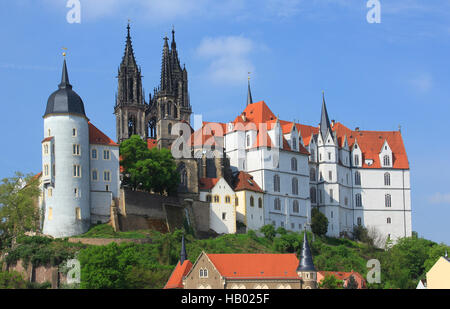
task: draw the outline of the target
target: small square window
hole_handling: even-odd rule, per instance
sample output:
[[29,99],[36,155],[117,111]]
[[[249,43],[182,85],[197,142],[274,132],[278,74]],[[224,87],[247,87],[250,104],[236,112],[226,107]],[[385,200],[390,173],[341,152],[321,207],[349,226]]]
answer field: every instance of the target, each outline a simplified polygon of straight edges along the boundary
[[226,213],[222,213],[222,220],[226,220]]

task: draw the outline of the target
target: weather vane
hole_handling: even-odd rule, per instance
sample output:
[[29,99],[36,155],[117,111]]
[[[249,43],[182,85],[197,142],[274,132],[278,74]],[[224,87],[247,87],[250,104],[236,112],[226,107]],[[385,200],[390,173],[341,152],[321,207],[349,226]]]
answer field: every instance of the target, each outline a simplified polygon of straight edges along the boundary
[[66,54],[67,48],[64,47],[62,48],[64,51],[62,55],[65,57],[66,57]]

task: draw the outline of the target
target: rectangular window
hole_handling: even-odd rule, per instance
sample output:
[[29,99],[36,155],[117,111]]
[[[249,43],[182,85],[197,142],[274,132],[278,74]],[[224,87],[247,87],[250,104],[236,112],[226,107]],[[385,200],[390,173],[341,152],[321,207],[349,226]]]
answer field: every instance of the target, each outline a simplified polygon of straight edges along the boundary
[[222,220],[226,220],[226,213],[222,213]]
[[81,220],[81,210],[78,206],[76,209],[76,218],[77,220]]
[[52,188],[49,188],[48,191],[48,197],[52,197],[52,192],[53,194],[52,190],[53,192]]
[[80,145],[78,144],[73,144],[73,155],[75,155],[79,156],[80,154]]
[[55,165],[56,164],[53,164],[52,169],[52,176],[55,177],[56,172]]
[[109,186],[110,185],[106,185],[105,189],[106,191],[110,191]]
[[72,132],[72,136],[75,137],[77,136],[77,129],[75,128],[73,128]]
[[44,155],[48,155],[49,151],[49,145],[48,144],[44,144],[43,148],[44,146]]
[[333,203],[334,202],[333,193],[333,189],[330,189],[330,203]]
[[104,150],[103,155],[104,153],[104,160],[110,160],[110,151],[108,150]]
[[45,164],[44,167],[44,176],[49,176],[49,168],[48,164]]
[[97,159],[97,150],[96,149],[92,149],[92,159]]
[[333,179],[332,175],[332,171],[329,171],[329,181],[331,182]]
[[106,182],[110,182],[110,172],[108,171],[104,171],[104,181]]
[[74,188],[74,195],[77,199],[80,195],[79,192],[79,189],[78,188]]
[[81,177],[81,166],[79,165],[73,165],[73,176],[76,177]]
[[93,170],[92,173],[92,179],[93,181],[97,181],[98,179],[98,174],[97,170]]
[[331,154],[332,153],[328,152],[328,159],[331,160]]
[[53,212],[51,206],[49,209],[48,216],[48,220],[52,220],[53,218]]

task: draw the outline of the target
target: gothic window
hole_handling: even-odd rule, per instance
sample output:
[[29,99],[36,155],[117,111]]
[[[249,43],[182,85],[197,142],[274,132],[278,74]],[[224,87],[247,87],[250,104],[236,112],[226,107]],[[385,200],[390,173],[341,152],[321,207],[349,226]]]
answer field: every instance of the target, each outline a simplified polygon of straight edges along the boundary
[[389,208],[391,207],[391,196],[390,194],[386,194],[385,197],[385,206]]
[[362,221],[361,217],[358,217],[357,220],[357,225],[361,226],[362,225]]
[[316,173],[314,168],[311,168],[310,171],[310,180],[312,181],[316,181]]
[[167,115],[170,116],[171,116],[171,103],[170,101],[167,105]]
[[153,118],[148,121],[147,136],[150,138],[156,138],[156,120]]
[[315,187],[311,187],[310,190],[310,195],[311,203],[316,203],[316,191]]
[[259,198],[258,201],[258,208],[262,208],[262,198]]
[[132,116],[131,116],[128,121],[128,129],[129,137],[131,137],[131,136],[136,134],[137,130],[136,132],[136,121],[134,117]]
[[168,134],[171,135],[172,133],[172,125],[170,122],[168,125]]
[[360,193],[357,193],[355,196],[355,203],[357,207],[362,207],[362,197]]
[[188,183],[187,174],[187,173],[186,169],[183,169],[181,173],[181,183],[183,187],[187,188]]
[[296,200],[294,200],[293,203],[293,212],[295,213],[299,213],[299,202]]
[[384,176],[384,182],[385,186],[390,186],[391,183],[390,178],[390,173],[385,173]]
[[354,156],[354,166],[359,166],[359,156],[360,155],[356,154]]
[[280,192],[280,179],[279,175],[274,175],[274,191],[276,192]]
[[297,159],[295,158],[291,158],[291,170],[293,171],[297,171]]
[[390,157],[387,155],[385,155],[383,159],[384,166],[388,166],[392,165],[390,163]]
[[281,211],[281,202],[279,198],[275,198],[274,203],[274,209],[278,211]]
[[356,171],[355,174],[355,185],[361,185],[361,177],[360,172]]
[[206,161],[206,177],[210,178],[214,178],[218,177],[216,175],[217,170],[216,172],[215,159],[213,158],[207,158]]
[[174,115],[172,115],[176,118],[178,118],[178,109],[175,105],[174,108]]
[[254,205],[254,198],[252,195],[250,198],[250,206],[253,207]]
[[298,195],[298,180],[297,178],[293,178],[292,181],[292,194],[297,195]]
[[165,114],[165,105],[163,104],[162,103],[160,108],[161,110],[161,118],[164,118]]

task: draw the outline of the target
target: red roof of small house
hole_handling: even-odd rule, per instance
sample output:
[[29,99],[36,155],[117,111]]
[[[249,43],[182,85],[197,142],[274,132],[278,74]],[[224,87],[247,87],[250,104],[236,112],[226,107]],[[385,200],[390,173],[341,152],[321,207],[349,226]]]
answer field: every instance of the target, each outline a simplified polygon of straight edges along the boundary
[[104,145],[113,146],[120,146],[116,143],[105,134],[96,127],[90,122],[89,123],[89,140],[90,144]]
[[179,261],[178,263],[165,286],[164,289],[182,289],[183,287],[183,279],[191,269],[193,265],[189,260],[185,260],[182,266]]
[[318,273],[324,277],[331,275],[335,277],[335,278],[339,280],[346,281],[352,276],[358,281],[358,285],[361,289],[360,283],[362,282],[364,287],[365,285],[365,280],[363,276],[357,272],[353,271],[351,272],[347,272],[327,271],[318,271]]
[[147,139],[147,146],[149,150],[150,150],[156,147],[157,145],[157,140],[155,139]]
[[253,180],[253,176],[252,176],[246,172],[242,171],[241,171],[236,175],[235,182],[235,186],[234,190],[235,192],[245,190],[257,192],[261,192],[262,193],[263,191],[256,182],[256,181]]
[[47,142],[52,140],[54,137],[52,136],[53,137],[48,137],[44,139],[43,139],[41,143]]
[[211,190],[217,183],[220,179],[221,178],[200,178],[199,183],[199,190]]
[[222,276],[229,278],[241,279],[248,278],[261,278],[300,279],[296,271],[299,261],[295,254],[207,254],[208,257]]

